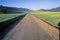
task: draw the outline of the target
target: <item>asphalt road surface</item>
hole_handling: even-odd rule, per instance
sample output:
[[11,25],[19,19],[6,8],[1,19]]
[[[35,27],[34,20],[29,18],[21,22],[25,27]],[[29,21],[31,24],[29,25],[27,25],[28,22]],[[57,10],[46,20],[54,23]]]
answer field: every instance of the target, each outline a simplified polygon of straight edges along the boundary
[[47,24],[43,22],[39,19],[30,14],[28,14],[15,26],[12,30],[11,29],[9,33],[8,31],[8,34],[1,40],[59,40],[59,30],[55,28],[50,26],[51,25],[47,25]]

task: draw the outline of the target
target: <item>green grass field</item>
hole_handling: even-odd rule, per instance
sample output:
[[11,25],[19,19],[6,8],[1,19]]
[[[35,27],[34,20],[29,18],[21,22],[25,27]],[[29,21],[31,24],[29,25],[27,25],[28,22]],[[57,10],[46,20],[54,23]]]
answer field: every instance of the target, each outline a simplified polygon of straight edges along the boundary
[[26,13],[17,13],[19,14],[15,13],[17,14],[0,14],[0,22],[1,22],[14,18],[18,16],[24,15]]
[[58,22],[60,21],[60,12],[41,12],[37,11],[39,12],[32,12],[33,15],[41,19],[45,20],[45,21],[50,23],[51,24],[55,26],[58,26]]

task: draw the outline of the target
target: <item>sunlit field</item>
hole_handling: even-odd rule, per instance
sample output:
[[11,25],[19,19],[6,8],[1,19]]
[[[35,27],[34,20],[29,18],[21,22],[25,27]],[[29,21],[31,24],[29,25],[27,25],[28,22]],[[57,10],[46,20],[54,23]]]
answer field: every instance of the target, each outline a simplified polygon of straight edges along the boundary
[[18,16],[24,15],[26,13],[20,13],[16,14],[0,14],[0,22],[6,21],[14,18]]
[[33,15],[41,19],[45,20],[45,21],[50,23],[51,24],[55,26],[58,26],[58,22],[60,21],[60,12],[41,12],[37,11],[39,12],[32,12]]

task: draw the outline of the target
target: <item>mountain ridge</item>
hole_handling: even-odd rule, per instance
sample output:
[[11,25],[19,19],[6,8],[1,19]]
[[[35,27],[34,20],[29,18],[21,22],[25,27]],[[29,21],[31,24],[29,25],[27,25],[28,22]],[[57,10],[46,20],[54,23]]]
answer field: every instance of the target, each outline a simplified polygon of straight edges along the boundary
[[60,7],[55,7],[57,8],[47,9],[41,9],[37,11],[47,11],[56,12],[60,12]]

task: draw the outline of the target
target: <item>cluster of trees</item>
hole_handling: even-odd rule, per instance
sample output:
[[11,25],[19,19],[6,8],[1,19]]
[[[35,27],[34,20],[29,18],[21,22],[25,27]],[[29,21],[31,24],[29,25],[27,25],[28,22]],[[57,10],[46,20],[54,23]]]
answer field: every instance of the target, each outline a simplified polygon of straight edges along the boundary
[[22,8],[10,7],[0,5],[0,11],[4,13],[8,13],[17,12],[29,11],[30,11],[30,10],[26,8]]
[[6,11],[8,10],[1,5],[0,7],[0,11],[4,13],[8,12]]
[[12,9],[14,8],[3,6],[1,4],[0,9],[0,11],[4,13],[9,13],[14,11]]

